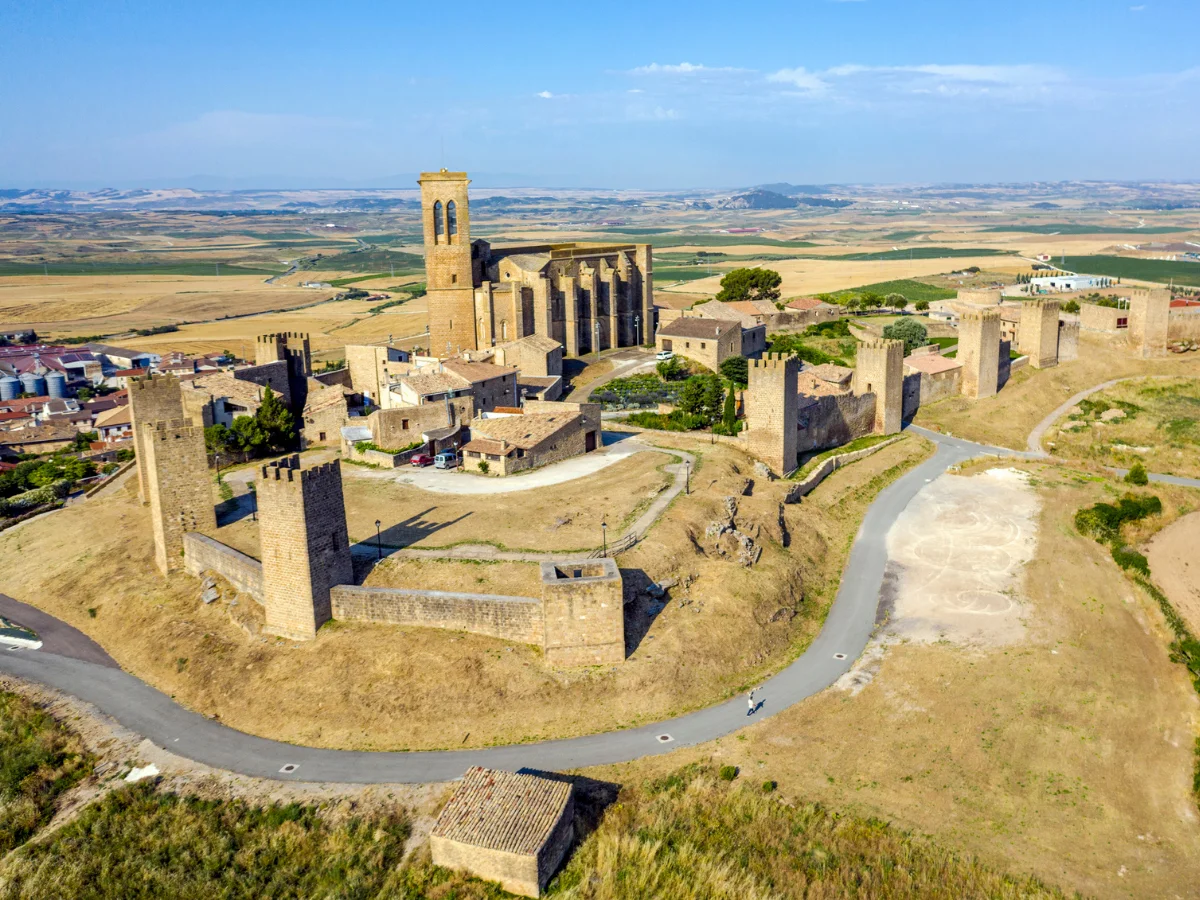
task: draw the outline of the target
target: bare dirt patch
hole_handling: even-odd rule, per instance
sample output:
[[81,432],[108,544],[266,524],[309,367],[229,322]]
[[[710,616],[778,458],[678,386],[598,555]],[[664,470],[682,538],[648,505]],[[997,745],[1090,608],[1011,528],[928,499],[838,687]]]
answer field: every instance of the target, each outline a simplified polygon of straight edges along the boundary
[[1153,578],[1188,625],[1193,634],[1200,634],[1200,556],[1196,553],[1200,543],[1200,512],[1194,512],[1181,518],[1155,535],[1150,542],[1147,554]]

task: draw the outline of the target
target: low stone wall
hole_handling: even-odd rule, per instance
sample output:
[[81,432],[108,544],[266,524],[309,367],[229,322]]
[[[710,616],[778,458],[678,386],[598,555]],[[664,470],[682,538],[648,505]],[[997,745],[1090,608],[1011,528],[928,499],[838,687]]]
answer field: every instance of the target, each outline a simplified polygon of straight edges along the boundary
[[210,571],[222,577],[240,591],[250,596],[260,604],[264,602],[263,571],[261,562],[207,536],[193,532],[184,534],[184,567],[187,572],[198,577],[205,571]]
[[830,457],[825,460],[803,479],[790,488],[783,502],[790,504],[797,502],[818,486],[822,481],[839,468],[869,456],[902,439],[898,436],[864,449]]
[[540,646],[543,641],[543,624],[542,601],[535,598],[338,585],[331,589],[332,615],[336,620],[428,627],[462,631]]
[[873,433],[876,398],[874,392],[857,395],[846,393],[819,397],[816,402],[800,409],[797,451],[801,453],[822,450],[840,446],[858,438]]
[[1174,309],[1170,311],[1168,321],[1168,340],[1193,340],[1200,339],[1200,307],[1189,307],[1181,309]]
[[425,445],[399,453],[393,454],[378,450],[360,450],[351,443],[346,454],[348,459],[362,462],[382,468],[398,468],[409,464],[413,456],[426,450]]

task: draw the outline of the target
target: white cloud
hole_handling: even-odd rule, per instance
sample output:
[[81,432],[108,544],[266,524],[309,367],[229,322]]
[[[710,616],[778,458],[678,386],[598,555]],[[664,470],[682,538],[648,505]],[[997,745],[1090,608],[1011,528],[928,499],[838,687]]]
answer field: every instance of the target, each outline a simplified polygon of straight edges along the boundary
[[825,93],[829,86],[818,74],[807,71],[803,66],[795,68],[782,69],[767,76],[767,81],[777,83],[786,83],[806,93],[815,94]]
[[746,71],[735,67],[711,67],[700,64],[693,64],[686,61],[679,64],[662,64],[654,63],[629,70],[629,74],[638,75],[692,75],[710,73],[730,73]]
[[553,99],[555,95],[548,91],[543,90],[536,95],[537,96],[544,99]]

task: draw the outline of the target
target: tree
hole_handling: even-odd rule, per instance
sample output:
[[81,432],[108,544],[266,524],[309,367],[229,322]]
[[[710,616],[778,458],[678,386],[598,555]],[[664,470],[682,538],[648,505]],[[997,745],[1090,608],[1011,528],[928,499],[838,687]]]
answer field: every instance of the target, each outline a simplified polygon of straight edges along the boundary
[[909,354],[918,347],[924,346],[927,342],[927,328],[915,319],[907,318],[883,328],[883,338],[888,339],[903,340],[905,345],[905,355]]
[[721,374],[732,383],[744,386],[748,384],[748,362],[744,356],[732,356],[723,361],[719,367]]
[[930,307],[929,301],[924,299],[917,301],[914,307],[916,311],[921,312],[928,311]]
[[264,455],[269,451],[270,445],[269,435],[259,422],[257,417],[240,416],[234,419],[230,430],[230,445],[237,450],[254,455]]
[[903,294],[897,293],[889,293],[885,298],[886,305],[894,309],[902,310],[907,306],[908,302],[907,298]]
[[736,401],[733,384],[731,384],[725,397],[722,419],[725,433],[731,435],[735,433],[737,423],[736,406]]
[[1080,313],[1080,305],[1076,300],[1072,299],[1063,304],[1062,311],[1068,313]]
[[719,418],[724,400],[725,392],[720,378],[714,375],[705,375],[704,414],[710,425]]
[[1149,481],[1147,472],[1144,466],[1141,462],[1136,462],[1129,471],[1124,480],[1130,484],[1141,486],[1147,485]]
[[677,357],[672,357],[668,359],[660,361],[656,364],[656,369],[659,377],[666,381],[672,381],[681,379],[685,374],[683,365]]
[[266,435],[268,446],[273,450],[284,450],[293,448],[296,441],[296,429],[293,415],[273,391],[268,386],[264,391],[261,405],[254,418]]
[[844,309],[852,311],[857,310],[861,304],[859,297],[851,297],[843,303]]
[[716,298],[719,302],[729,302],[747,300],[767,300],[773,302],[780,299],[780,288],[782,277],[778,272],[763,268],[738,268],[730,271],[721,279],[721,289]]

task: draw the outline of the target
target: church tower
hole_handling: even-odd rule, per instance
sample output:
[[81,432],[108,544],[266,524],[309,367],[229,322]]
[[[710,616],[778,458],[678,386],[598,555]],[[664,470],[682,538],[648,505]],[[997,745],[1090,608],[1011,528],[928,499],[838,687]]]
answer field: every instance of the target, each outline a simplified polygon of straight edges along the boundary
[[420,179],[430,333],[430,356],[444,357],[477,347],[474,319],[474,286],[469,222],[468,191],[469,180],[465,172],[450,172],[443,168],[438,172],[421,173]]

